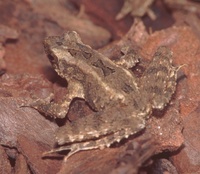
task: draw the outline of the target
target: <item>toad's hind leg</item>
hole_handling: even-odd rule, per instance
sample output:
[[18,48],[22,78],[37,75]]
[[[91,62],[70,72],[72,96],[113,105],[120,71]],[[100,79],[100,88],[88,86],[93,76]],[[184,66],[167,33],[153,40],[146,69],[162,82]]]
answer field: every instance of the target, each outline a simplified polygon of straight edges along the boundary
[[108,147],[115,141],[114,138],[114,134],[112,134],[97,140],[91,140],[86,142],[82,142],[73,144],[60,147],[61,148],[54,149],[50,151],[44,153],[43,155],[45,156],[45,155],[57,152],[60,152],[66,150],[70,150],[70,151],[64,159],[64,162],[66,162],[69,157],[76,153],[80,151],[96,149],[105,149],[103,148]]
[[75,143],[70,145],[59,147],[61,148],[54,149],[48,152],[44,153],[44,155],[45,155],[56,152],[60,152],[66,150],[70,150],[70,151],[64,159],[64,162],[66,162],[69,157],[76,153],[80,151],[96,149],[103,149],[106,147],[111,147],[109,146],[115,142],[120,142],[123,138],[127,138],[132,134],[133,134],[139,130],[133,130],[130,128],[126,128],[128,129],[124,129],[109,135],[108,135],[96,140],[92,140],[85,142],[80,142],[75,144]]

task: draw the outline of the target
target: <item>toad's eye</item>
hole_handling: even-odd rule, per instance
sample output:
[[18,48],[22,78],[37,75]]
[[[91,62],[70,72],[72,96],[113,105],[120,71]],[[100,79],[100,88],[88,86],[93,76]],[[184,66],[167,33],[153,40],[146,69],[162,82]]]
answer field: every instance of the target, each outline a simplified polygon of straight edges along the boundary
[[63,44],[63,43],[58,41],[56,43],[58,46],[62,46]]

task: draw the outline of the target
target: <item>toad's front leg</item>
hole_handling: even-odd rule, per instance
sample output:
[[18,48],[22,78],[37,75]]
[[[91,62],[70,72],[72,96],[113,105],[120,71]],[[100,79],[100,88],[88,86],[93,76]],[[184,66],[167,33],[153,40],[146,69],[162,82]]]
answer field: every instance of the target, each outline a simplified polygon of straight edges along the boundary
[[123,55],[123,56],[116,60],[115,62],[116,64],[121,66],[127,69],[129,69],[133,67],[138,63],[140,58],[141,58],[139,54],[137,53],[136,52],[136,51],[129,47],[122,47],[121,51]]
[[68,95],[67,95],[62,99],[63,100],[57,103],[53,102],[48,103],[50,102],[47,101],[42,99],[38,99],[36,100],[32,103],[29,106],[47,115],[51,116],[55,118],[64,118],[68,112],[71,101],[75,98],[84,98],[84,93],[82,85],[76,81],[70,81],[70,82],[68,85]]

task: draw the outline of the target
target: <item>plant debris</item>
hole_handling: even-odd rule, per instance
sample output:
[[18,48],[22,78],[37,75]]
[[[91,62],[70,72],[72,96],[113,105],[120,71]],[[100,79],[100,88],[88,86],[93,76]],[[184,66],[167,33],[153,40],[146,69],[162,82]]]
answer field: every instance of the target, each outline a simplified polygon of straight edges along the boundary
[[[200,161],[198,157],[200,149],[198,138],[198,133],[200,128],[198,118],[200,98],[200,67],[199,54],[200,38],[199,23],[200,5],[199,1],[187,0],[174,1],[168,0],[131,1],[101,0],[63,0],[55,1],[51,0],[19,1],[0,1],[1,16],[0,35],[0,120],[0,148],[1,158],[0,173],[57,173],[61,174],[72,173],[95,173],[99,174],[108,173],[148,173],[149,171],[158,172],[185,173],[199,173]],[[127,53],[125,48],[130,48],[140,56],[135,66],[128,70],[138,78],[142,77],[158,47],[167,46],[173,53],[173,66],[182,66],[178,72],[177,87],[176,92],[164,110],[160,111],[154,109],[150,118],[146,121],[145,128],[127,139],[122,139],[121,143],[115,143],[109,148],[84,151],[79,152],[70,157],[67,162],[63,162],[64,155],[68,155],[68,151],[42,158],[43,153],[57,147],[55,136],[57,130],[67,124],[75,122],[89,116],[94,115],[95,111],[82,99],[74,99],[70,105],[68,113],[64,119],[58,118],[54,119],[29,107],[22,107],[32,103],[36,97],[44,99],[54,94],[54,98],[49,97],[49,102],[62,100],[69,91],[67,82],[56,74],[44,52],[43,41],[48,36],[59,36],[66,32],[72,30],[76,31],[80,36],[83,42],[115,62]]]

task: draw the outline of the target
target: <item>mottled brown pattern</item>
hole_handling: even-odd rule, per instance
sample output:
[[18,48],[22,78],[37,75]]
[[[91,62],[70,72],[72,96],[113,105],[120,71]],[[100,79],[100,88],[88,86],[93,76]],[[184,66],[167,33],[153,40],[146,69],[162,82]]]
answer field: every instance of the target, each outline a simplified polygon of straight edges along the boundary
[[112,143],[117,142],[124,138],[127,138],[131,135],[136,133],[145,128],[145,120],[151,115],[152,109],[163,109],[170,100],[175,90],[176,86],[177,72],[178,68],[172,66],[172,52],[166,47],[159,47],[154,56],[152,61],[145,71],[141,78],[137,79],[131,71],[126,68],[131,68],[138,60],[138,56],[134,55],[134,51],[127,49],[123,52],[129,56],[124,55],[120,60],[114,62],[82,42],[79,36],[76,32],[71,31],[63,34],[62,36],[55,36],[47,37],[44,42],[45,50],[54,69],[60,76],[67,80],[69,93],[61,103],[47,103],[40,99],[36,100],[31,106],[42,112],[57,118],[64,118],[68,112],[69,106],[73,98],[83,98],[97,113],[84,117],[72,122],[68,122],[65,126],[59,128],[56,134],[56,138],[58,145],[66,145],[48,152],[49,153],[65,150],[71,150],[65,159],[78,151],[99,148],[109,147]]

